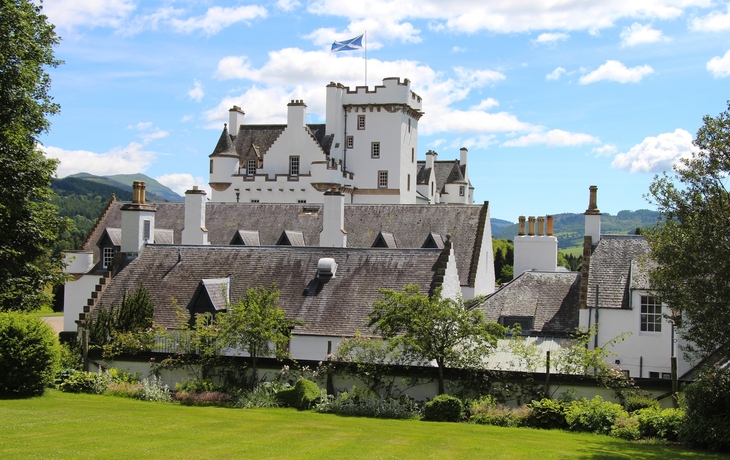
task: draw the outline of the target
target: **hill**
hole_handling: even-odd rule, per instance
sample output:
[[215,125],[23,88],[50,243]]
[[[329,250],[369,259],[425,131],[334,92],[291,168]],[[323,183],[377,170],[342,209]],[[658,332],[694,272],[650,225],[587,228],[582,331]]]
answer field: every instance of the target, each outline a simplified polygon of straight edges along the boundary
[[184,198],[152,178],[143,174],[122,174],[106,176],[97,176],[86,173],[81,173],[69,176],[65,179],[72,178],[81,179],[90,182],[107,185],[107,186],[130,191],[130,198],[133,182],[137,180],[145,181],[146,185],[146,199],[150,202],[183,202]]
[[[624,210],[614,216],[606,213],[602,214],[602,234],[634,234],[636,229],[650,227],[656,225],[660,213],[644,209],[635,211]],[[558,245],[560,249],[582,246],[585,228],[585,222],[583,213],[564,213],[554,215],[554,234],[558,239]],[[518,232],[518,224],[513,224],[498,231],[493,231],[493,238],[513,240]]]

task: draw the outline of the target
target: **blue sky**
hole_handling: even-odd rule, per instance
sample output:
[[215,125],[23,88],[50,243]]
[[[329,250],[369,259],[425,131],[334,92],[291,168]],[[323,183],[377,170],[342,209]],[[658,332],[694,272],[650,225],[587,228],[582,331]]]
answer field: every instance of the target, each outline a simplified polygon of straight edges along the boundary
[[248,123],[284,123],[289,99],[304,99],[309,123],[324,122],[325,86],[332,80],[351,87],[365,84],[365,51],[329,53],[331,43],[367,32],[367,84],[372,87],[386,77],[410,78],[412,89],[423,97],[423,116],[419,123],[419,160],[429,148],[439,153],[439,159],[458,158],[460,146],[469,148],[469,169],[477,203],[490,201],[492,217],[516,221],[519,215],[543,215],[586,210],[589,185],[599,186],[598,207],[608,213],[652,207],[644,198],[654,175],[666,170],[693,150],[691,141],[706,114],[714,116],[726,109],[730,90],[730,3],[705,0],[564,1],[524,0],[409,0],[222,2],[210,1],[44,0],[44,10],[62,38],[55,55],[66,64],[51,70],[53,95],[62,112],[52,118],[52,130],[41,138],[48,155],[60,159],[59,177],[83,171],[98,175],[143,172],[181,193],[195,184],[207,188],[208,160],[233,103],[243,108]]

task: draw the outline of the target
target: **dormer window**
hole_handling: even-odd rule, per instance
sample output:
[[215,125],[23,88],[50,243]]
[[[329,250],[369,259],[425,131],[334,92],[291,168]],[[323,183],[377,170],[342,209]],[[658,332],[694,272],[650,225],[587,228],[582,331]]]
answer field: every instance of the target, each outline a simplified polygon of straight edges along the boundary
[[114,248],[112,247],[105,247],[103,248],[102,249],[102,268],[107,269],[111,268],[113,260],[114,254]]
[[256,171],[256,160],[248,160],[247,165],[247,175],[248,177],[252,177],[255,175]]

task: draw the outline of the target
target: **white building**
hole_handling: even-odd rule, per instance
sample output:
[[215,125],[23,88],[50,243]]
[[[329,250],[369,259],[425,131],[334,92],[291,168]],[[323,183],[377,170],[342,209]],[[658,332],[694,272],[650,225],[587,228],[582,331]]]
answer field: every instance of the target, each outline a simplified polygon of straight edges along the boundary
[[435,152],[429,152],[426,162],[417,162],[418,146],[418,122],[423,115],[421,97],[411,91],[409,79],[385,78],[382,86],[349,88],[332,82],[327,86],[326,124],[307,124],[305,101],[295,100],[288,103],[287,125],[249,125],[244,123],[245,113],[236,105],[229,112],[229,120],[210,158],[210,185],[213,191],[211,199],[216,202],[269,203],[322,203],[324,191],[335,190],[347,194],[347,203],[382,204],[473,203],[473,190],[468,179],[466,164],[468,151],[462,149],[460,159],[438,167],[434,166]]

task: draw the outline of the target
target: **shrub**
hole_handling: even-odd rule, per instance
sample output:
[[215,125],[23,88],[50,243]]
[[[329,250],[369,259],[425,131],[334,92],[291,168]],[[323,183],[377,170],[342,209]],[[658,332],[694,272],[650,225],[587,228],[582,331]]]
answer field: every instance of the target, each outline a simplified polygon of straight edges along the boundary
[[470,422],[478,424],[490,425],[506,427],[518,427],[525,426],[530,410],[527,406],[523,406],[513,409],[503,405],[499,405],[471,417]]
[[529,415],[526,421],[526,425],[534,428],[553,429],[563,429],[568,427],[566,419],[566,402],[559,400],[553,400],[548,398],[544,398],[539,401],[533,401],[528,406],[531,410]]
[[58,342],[52,329],[40,318],[17,312],[0,313],[0,395],[7,396],[32,396],[42,394],[46,388],[54,382],[60,359],[60,350]]
[[356,416],[398,419],[407,419],[420,416],[420,411],[416,402],[404,395],[398,398],[389,398],[381,399],[373,392],[369,390],[361,390],[354,387],[350,392],[342,392],[336,397],[329,396],[314,407],[317,412]]
[[449,395],[443,394],[437,396],[426,404],[424,408],[424,420],[429,421],[441,421],[458,422],[464,419],[465,412],[463,403],[460,399]]
[[193,393],[216,392],[221,392],[223,389],[223,385],[217,384],[209,380],[187,379],[181,383],[175,383],[175,392]]
[[485,395],[476,400],[472,400],[467,404],[466,404],[469,417],[480,414],[485,413],[497,406],[497,400],[493,396],[489,395]]
[[122,397],[134,399],[142,399],[142,384],[138,382],[137,383],[123,382],[116,382],[112,381],[104,394],[104,395],[109,396]]
[[658,401],[652,398],[644,396],[630,396],[626,398],[624,406],[627,412],[632,413],[642,409],[650,408],[653,409],[660,409],[660,405]]
[[133,374],[128,371],[123,369],[113,368],[108,368],[107,372],[111,381],[115,383],[130,383],[132,384],[140,382],[141,373],[138,372]]
[[102,394],[106,392],[110,381],[109,375],[100,370],[97,373],[71,370],[68,374],[66,378],[59,384],[58,389],[64,392],[75,393]]
[[627,440],[638,440],[641,436],[638,419],[630,415],[623,415],[618,418],[611,430],[611,436]]
[[186,393],[184,392],[176,392],[174,395],[174,399],[182,405],[191,406],[209,406],[228,407],[232,405],[232,396],[226,393],[218,392]]
[[277,382],[263,382],[255,387],[253,390],[243,393],[235,404],[236,407],[245,408],[270,407],[279,407],[281,404],[277,398],[277,393],[285,389],[290,388],[289,384],[281,384]]
[[642,438],[649,438],[656,437],[670,441],[677,441],[679,436],[679,431],[684,419],[684,410],[668,408],[663,410],[658,408],[647,408],[639,410],[634,414],[638,424],[640,433]]
[[696,382],[684,387],[686,418],[679,431],[679,439],[688,445],[694,447],[703,447],[721,451],[730,451],[730,369],[718,369],[714,368],[702,373]]
[[310,409],[320,396],[320,390],[316,383],[307,379],[299,379],[293,387],[280,390],[277,394],[277,398],[281,404],[289,407],[293,407],[301,410]]
[[142,387],[139,399],[146,401],[159,402],[169,402],[172,397],[168,386],[161,383],[161,378],[157,377],[155,378],[142,380]]
[[585,431],[603,434],[610,434],[613,426],[618,418],[628,414],[621,405],[605,401],[599,396],[595,396],[591,401],[584,398],[574,401],[569,405],[566,411],[566,420],[570,429],[574,431]]

